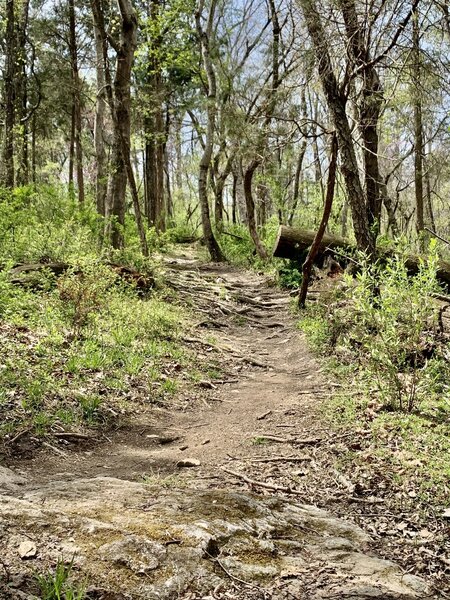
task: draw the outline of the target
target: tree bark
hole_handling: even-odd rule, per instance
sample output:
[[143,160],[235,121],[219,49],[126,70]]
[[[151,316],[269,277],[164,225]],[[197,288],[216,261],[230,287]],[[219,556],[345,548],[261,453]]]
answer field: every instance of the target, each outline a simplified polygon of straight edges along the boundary
[[225,258],[215,237],[212,229],[208,196],[208,172],[210,168],[212,158],[217,110],[216,101],[217,91],[216,76],[211,57],[211,39],[214,22],[217,0],[211,0],[206,29],[203,29],[201,21],[204,1],[200,0],[196,15],[196,28],[200,41],[203,64],[207,77],[207,128],[205,136],[205,144],[199,167],[198,187],[204,239],[212,260],[216,262],[223,262]]
[[23,0],[21,7],[17,25],[17,49],[16,86],[16,119],[19,126],[16,137],[17,143],[16,156],[17,154],[17,172],[16,181],[19,186],[27,185],[29,180],[28,138],[29,130],[28,123],[29,115],[27,115],[28,91],[27,73],[26,68],[28,59],[26,46],[29,15],[29,0]]
[[325,201],[323,215],[318,230],[302,268],[302,283],[299,295],[298,304],[300,308],[304,308],[313,265],[320,248],[330,216],[333,203],[336,178],[338,150],[337,135],[334,133],[332,137],[329,168]]
[[106,207],[106,232],[114,248],[122,248],[124,244],[123,229],[125,218],[126,202],[125,204],[126,185],[128,180],[133,202],[134,214],[141,244],[141,249],[144,256],[148,256],[148,250],[136,183],[132,167],[130,154],[131,116],[131,73],[137,42],[137,31],[138,25],[137,16],[129,0],[117,0],[121,18],[120,31],[120,40],[117,42],[110,39],[117,56],[115,76],[112,84],[108,66],[107,47],[108,35],[106,31],[101,0],[91,0],[94,19],[102,37],[107,95],[110,104],[113,124],[113,134],[111,175],[108,184]]
[[5,94],[4,98],[5,110],[5,126],[3,156],[2,183],[6,187],[12,189],[15,183],[14,162],[14,137],[15,115],[15,79],[17,58],[16,54],[15,23],[15,11],[14,0],[6,0],[6,19],[5,42],[5,60],[4,83]]
[[378,157],[378,124],[383,103],[383,89],[377,72],[372,62],[369,50],[367,46],[365,33],[359,23],[354,0],[339,0],[340,5],[344,20],[350,53],[352,57],[353,66],[362,70],[362,82],[361,99],[359,103],[359,127],[361,134],[363,149],[365,187],[369,226],[379,230],[382,201],[381,203],[380,184],[381,180]]
[[95,54],[96,58],[96,83],[97,87],[94,129],[95,163],[96,174],[95,178],[96,194],[96,205],[98,214],[105,216],[106,212],[107,176],[105,143],[104,138],[105,120],[107,109],[107,95],[104,56],[103,40],[101,32],[96,24],[94,19]]
[[412,18],[413,30],[413,88],[414,110],[414,175],[415,189],[416,211],[416,228],[419,239],[419,243],[422,250],[424,249],[424,228],[425,228],[424,215],[423,165],[424,148],[423,135],[421,87],[421,73],[420,38],[419,15],[417,9],[414,9]]
[[[283,226],[280,227],[273,251],[273,256],[279,258],[286,258],[292,260],[303,260],[305,253],[314,241],[317,234],[313,231]],[[349,240],[338,236],[328,234],[324,234],[315,260],[322,257],[325,252],[332,254],[336,250],[336,256],[339,260],[339,255],[355,248]],[[446,285],[450,285],[450,262],[440,260],[438,263],[437,274],[437,280]],[[424,261],[419,257],[414,255],[410,255],[405,258],[405,263],[409,271],[414,274],[418,272],[420,264]],[[379,254],[379,258],[385,258],[391,256],[388,254]]]
[[246,203],[247,221],[249,232],[259,256],[264,260],[268,260],[268,253],[265,247],[261,241],[257,231],[256,217],[255,204],[253,196],[253,176],[260,163],[256,158],[247,168],[244,174],[244,182],[243,180],[245,199]]
[[83,162],[82,137],[81,95],[81,82],[79,74],[78,61],[78,50],[76,36],[76,24],[74,0],[68,0],[69,12],[69,42],[71,62],[72,78],[72,87],[73,119],[74,137],[78,194],[78,200],[81,205],[85,200]]
[[264,261],[268,259],[268,253],[257,232],[255,205],[253,194],[253,178],[256,171],[262,163],[262,155],[267,143],[269,128],[272,121],[277,101],[277,92],[280,85],[280,52],[281,28],[278,16],[278,12],[274,0],[268,0],[272,30],[272,78],[271,85],[268,95],[266,112],[259,139],[256,145],[256,151],[254,156],[247,167],[244,172],[244,192],[246,204],[247,222],[250,234],[258,254]]
[[315,0],[299,0],[304,16],[309,34],[312,40],[318,66],[319,74],[326,99],[334,124],[337,133],[341,159],[341,169],[345,181],[348,199],[352,214],[354,231],[359,249],[367,251],[370,256],[375,254],[375,237],[370,229],[364,191],[359,177],[358,166],[351,130],[346,112],[346,98],[340,90],[333,68],[331,59],[328,49],[328,40],[322,25],[321,18],[318,12]]
[[[156,35],[150,36],[148,41],[150,49],[148,61],[147,84],[147,90],[148,100],[150,104],[147,109],[147,114],[144,121],[146,140],[146,167],[145,171],[146,181],[146,198],[145,202],[147,218],[149,226],[155,227],[157,231],[164,231],[166,226],[165,193],[165,160],[164,149],[166,138],[166,129],[164,121],[163,98],[163,84],[162,71],[159,57],[162,40],[155,25]],[[160,0],[149,0],[149,18],[156,23],[159,17]]]

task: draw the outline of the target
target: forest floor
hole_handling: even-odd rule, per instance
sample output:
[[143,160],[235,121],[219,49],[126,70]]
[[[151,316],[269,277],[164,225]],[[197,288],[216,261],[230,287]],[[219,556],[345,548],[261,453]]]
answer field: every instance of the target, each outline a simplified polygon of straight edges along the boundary
[[[449,590],[445,582],[445,564],[439,563],[437,548],[445,543],[445,533],[428,518],[415,512],[413,494],[407,499],[395,493],[391,479],[370,463],[370,432],[362,428],[356,431],[335,430],[322,414],[321,406],[333,395],[336,386],[311,353],[289,309],[291,297],[271,286],[267,278],[226,265],[207,265],[188,253],[164,260],[167,282],[188,305],[195,319],[182,341],[195,352],[198,361],[211,365],[208,378],[185,386],[164,406],[143,408],[131,419],[123,419],[115,430],[106,431],[100,439],[74,439],[63,447],[53,445],[30,456],[10,456],[3,463],[26,480],[26,488],[36,490],[57,481],[68,482],[104,477],[143,482],[165,489],[228,490],[250,491],[265,497],[277,495],[295,503],[314,505],[358,525],[371,536],[369,551],[399,564],[404,574],[420,575],[436,590],[428,597],[447,598]],[[352,471],[340,466],[340,457],[350,449],[360,454],[362,466]],[[306,575],[314,589],[319,588],[332,576],[326,568]],[[233,583],[237,591],[242,586],[237,577]],[[317,597],[312,593],[301,596],[306,600]]]

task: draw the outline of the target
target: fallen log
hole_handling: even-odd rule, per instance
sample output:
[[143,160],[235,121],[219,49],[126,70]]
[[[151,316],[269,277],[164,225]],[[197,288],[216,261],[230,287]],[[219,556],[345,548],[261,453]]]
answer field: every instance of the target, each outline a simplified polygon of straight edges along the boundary
[[[51,272],[55,277],[59,277],[73,267],[70,264],[61,262],[52,262],[48,263],[33,263],[18,265],[12,268],[9,273],[9,280],[12,284],[35,289],[40,289],[43,283],[42,276],[44,272]],[[146,292],[155,286],[155,281],[152,275],[148,273],[142,273],[132,268],[123,265],[112,263],[105,264],[114,271],[119,278],[133,286],[141,293]],[[77,269],[76,273],[82,272]]]
[[[273,251],[273,257],[286,258],[293,260],[302,260],[305,254],[315,239],[316,232],[309,230],[293,228],[281,225],[278,232]],[[325,233],[319,248],[319,255],[323,254],[327,248],[334,249],[344,249],[352,246],[351,242],[344,238]]]
[[[273,256],[275,257],[301,261],[304,260],[306,252],[313,242],[315,237],[315,232],[308,230],[287,227],[282,225],[279,229],[278,235],[273,250]],[[342,253],[355,251],[355,245],[347,239],[335,235],[325,234],[322,240],[316,260],[322,262],[325,254],[334,256],[338,262]],[[448,287],[450,286],[450,263],[446,261],[440,260],[438,264],[437,273],[437,277],[438,281]],[[414,274],[418,272],[421,258],[417,256],[411,255],[406,257],[405,262],[407,268],[410,273]],[[389,257],[389,253],[383,252],[379,258],[385,258]]]
[[18,265],[10,270],[10,283],[21,286],[34,288],[42,285],[41,275],[45,272],[50,272],[57,276],[63,275],[70,267],[69,263],[57,262],[53,262],[49,263],[33,263]]

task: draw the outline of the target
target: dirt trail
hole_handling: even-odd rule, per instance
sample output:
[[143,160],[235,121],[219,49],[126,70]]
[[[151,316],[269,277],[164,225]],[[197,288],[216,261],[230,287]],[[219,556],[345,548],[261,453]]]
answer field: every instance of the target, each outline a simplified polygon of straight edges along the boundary
[[[288,310],[290,299],[288,295],[268,286],[264,278],[226,266],[211,267],[189,259],[176,259],[167,264],[169,280],[183,298],[194,303],[193,310],[200,316],[198,324],[184,340],[206,359],[219,357],[222,374],[218,383],[213,379],[199,382],[187,407],[182,411],[155,408],[140,415],[135,422],[126,422],[118,431],[107,434],[107,439],[98,446],[69,451],[61,450],[64,455],[49,451],[42,452],[19,464],[20,473],[33,485],[58,478],[74,479],[78,477],[109,476],[135,480],[143,476],[163,477],[171,474],[201,480],[210,477],[222,479],[227,476],[217,471],[217,467],[233,465],[267,455],[292,456],[303,444],[267,443],[261,436],[294,437],[307,440],[322,435],[316,416],[317,402],[329,389],[318,364],[309,352],[302,334],[297,330]],[[201,461],[200,469],[191,472],[181,471],[177,464],[186,458]]]
[[[145,412],[108,435],[99,445],[82,444],[68,450],[41,452],[31,459],[6,464],[27,481],[25,488],[51,499],[54,489],[65,495],[74,481],[78,496],[85,485],[92,492],[89,481],[96,482],[105,477],[134,482],[146,481],[163,489],[212,491],[222,489],[248,492],[249,488],[264,497],[279,493],[291,501],[326,506],[330,498],[324,497],[323,478],[318,459],[334,434],[324,429],[318,417],[318,403],[331,392],[331,386],[321,372],[319,365],[310,353],[288,310],[290,297],[269,285],[265,278],[226,266],[212,266],[199,263],[189,257],[180,257],[166,263],[166,276],[181,298],[190,303],[197,319],[183,341],[197,351],[200,360],[220,360],[221,378],[202,381],[182,391],[177,410],[157,408]],[[417,582],[406,590],[396,579],[397,596],[372,589],[369,595],[344,595],[305,595],[301,598],[425,598],[424,588]],[[325,578],[321,585],[325,591],[331,577],[323,566],[318,580],[318,565],[314,570],[304,570],[313,589]],[[347,483],[336,477],[336,489],[327,488],[331,495],[340,494]],[[269,595],[237,594],[229,598],[278,597]],[[204,597],[222,598],[219,592]],[[239,588],[239,577],[232,582]]]

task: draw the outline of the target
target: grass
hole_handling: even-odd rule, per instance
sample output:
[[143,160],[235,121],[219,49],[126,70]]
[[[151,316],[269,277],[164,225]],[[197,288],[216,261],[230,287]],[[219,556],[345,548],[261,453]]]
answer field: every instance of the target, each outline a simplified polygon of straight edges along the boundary
[[382,467],[385,472],[393,472],[399,487],[417,492],[426,503],[444,506],[448,503],[448,484],[450,477],[450,424],[447,419],[441,422],[430,419],[430,408],[436,405],[432,402],[424,404],[418,412],[413,414],[403,414],[393,411],[373,411],[370,399],[362,393],[349,394],[342,391],[324,404],[323,413],[333,428],[347,432],[353,429],[356,438],[361,430],[371,432],[365,439],[365,445],[370,451],[370,461],[364,452],[350,453],[345,461],[346,469],[350,472],[356,464],[367,466],[371,463]]
[[49,571],[45,573],[37,573],[35,577],[40,591],[40,596],[41,600],[84,600],[86,597],[85,585],[71,581],[71,576],[73,568],[73,560],[68,563],[60,559],[55,567],[54,571]]
[[[186,322],[185,310],[173,303],[166,303],[163,293],[154,292],[146,298],[139,297],[133,288],[115,281],[112,273],[91,262],[85,270],[93,276],[81,276],[82,284],[71,274],[62,285],[32,291],[11,285],[4,278],[0,287],[0,332],[3,340],[0,349],[0,436],[11,438],[25,428],[38,435],[44,435],[56,426],[68,427],[81,426],[95,427],[107,421],[113,414],[138,404],[148,405],[162,403],[179,389],[177,381],[190,359],[179,339]],[[77,286],[77,294],[69,295],[70,285]],[[84,294],[78,295],[78,287]]]
[[[35,189],[30,187],[17,189],[12,192],[0,189],[0,374],[0,440],[9,440],[25,432],[35,436],[47,436],[54,430],[103,427],[122,415],[165,403],[179,391],[184,381],[198,381],[219,376],[221,370],[216,361],[196,360],[194,352],[182,344],[182,335],[191,320],[188,306],[179,304],[176,292],[166,289],[161,281],[156,289],[143,296],[131,285],[121,280],[108,264],[114,263],[129,266],[158,278],[158,270],[151,260],[142,257],[135,225],[131,217],[127,219],[124,229],[125,250],[113,250],[101,242],[102,223],[95,211],[95,203],[87,201],[83,207],[72,201],[61,186],[42,186]],[[59,278],[45,271],[37,275],[33,288],[11,285],[8,272],[15,264],[62,261],[73,266]],[[152,228],[147,231],[149,249],[153,254],[167,250],[171,243],[195,233],[183,224],[179,224],[160,236]]]

